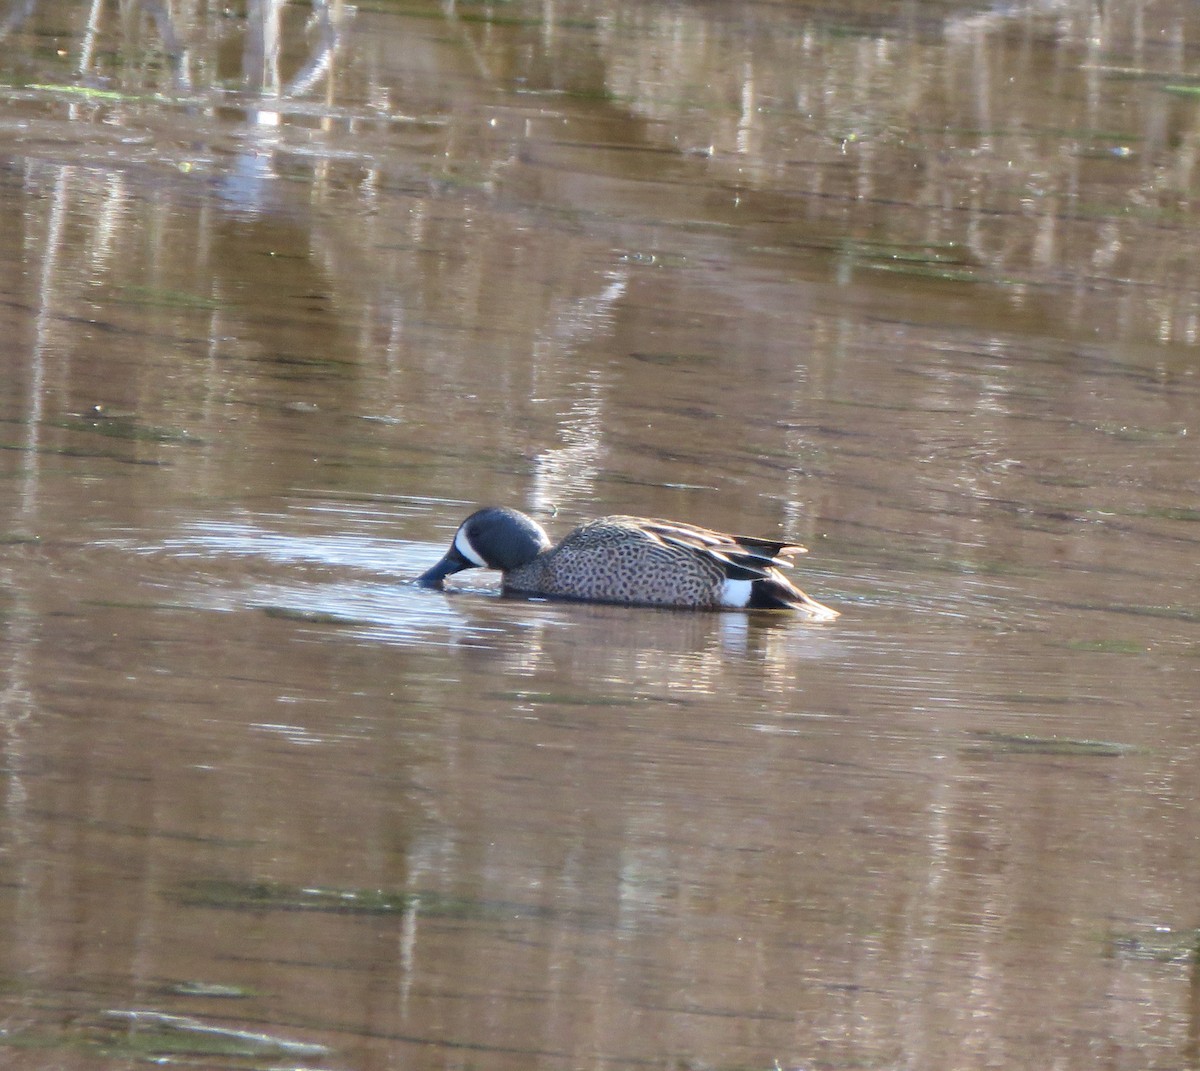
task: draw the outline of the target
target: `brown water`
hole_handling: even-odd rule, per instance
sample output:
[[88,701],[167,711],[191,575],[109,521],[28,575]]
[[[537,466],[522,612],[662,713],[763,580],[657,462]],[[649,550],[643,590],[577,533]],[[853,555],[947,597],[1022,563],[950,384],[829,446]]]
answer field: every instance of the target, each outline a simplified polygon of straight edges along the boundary
[[[1200,1065],[1200,594],[1200,200],[1200,11],[1187,0],[1031,3],[585,3],[114,6],[15,0],[0,12],[0,578],[0,1062],[15,1069],[135,1067],[148,1059],[203,1068],[443,1069],[1192,1068]],[[484,500],[527,508],[556,533],[602,512],[643,513],[806,541],[800,583],[844,615],[834,624],[502,600],[479,573],[441,594],[405,583],[439,557],[460,518]]]

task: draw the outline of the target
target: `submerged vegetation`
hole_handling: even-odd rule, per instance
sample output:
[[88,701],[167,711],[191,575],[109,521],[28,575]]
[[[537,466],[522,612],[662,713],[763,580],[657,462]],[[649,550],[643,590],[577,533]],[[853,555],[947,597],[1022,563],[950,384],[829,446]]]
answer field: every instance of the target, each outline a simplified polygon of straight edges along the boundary
[[309,911],[325,913],[378,915],[416,912],[425,917],[448,918],[518,918],[543,916],[546,910],[532,905],[481,900],[432,892],[397,892],[375,889],[343,889],[293,886],[270,882],[245,882],[212,878],[189,881],[180,886],[176,894],[178,901],[185,906],[258,911]]

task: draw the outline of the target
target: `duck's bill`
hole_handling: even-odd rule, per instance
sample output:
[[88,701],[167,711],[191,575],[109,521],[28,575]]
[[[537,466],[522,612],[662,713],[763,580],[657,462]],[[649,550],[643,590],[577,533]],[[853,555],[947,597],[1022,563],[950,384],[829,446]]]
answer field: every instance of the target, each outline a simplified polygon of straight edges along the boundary
[[441,588],[446,577],[476,565],[459,552],[456,547],[452,547],[442,559],[431,568],[419,576],[414,583],[420,586],[434,588]]

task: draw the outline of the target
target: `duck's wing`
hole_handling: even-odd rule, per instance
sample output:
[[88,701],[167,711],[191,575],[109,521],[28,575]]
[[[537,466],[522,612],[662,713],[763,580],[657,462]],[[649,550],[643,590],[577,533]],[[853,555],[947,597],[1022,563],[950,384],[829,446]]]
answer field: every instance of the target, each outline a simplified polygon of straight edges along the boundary
[[767,577],[772,570],[790,565],[789,556],[806,551],[803,547],[781,541],[727,534],[676,522],[648,519],[640,522],[639,527],[662,543],[708,557],[722,565],[731,579],[755,580]]
[[786,556],[807,553],[807,548],[801,545],[781,540],[737,534],[726,533],[678,522],[656,519],[639,519],[641,526],[657,535],[670,535],[705,546],[727,546],[731,544],[772,557]]
[[766,553],[773,557],[788,557],[808,553],[808,548],[803,545],[760,538],[740,535],[732,535],[728,537],[740,545],[753,548],[760,548]]

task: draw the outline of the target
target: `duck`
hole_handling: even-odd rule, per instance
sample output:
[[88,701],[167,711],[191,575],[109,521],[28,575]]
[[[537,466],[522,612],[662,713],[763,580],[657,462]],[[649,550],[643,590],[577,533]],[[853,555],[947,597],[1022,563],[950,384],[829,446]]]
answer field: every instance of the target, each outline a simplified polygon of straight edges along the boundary
[[492,506],[476,510],[460,524],[444,557],[414,581],[421,587],[441,589],[447,576],[472,568],[500,570],[502,593],[561,600],[698,610],[790,610],[811,621],[832,621],[839,613],[809,597],[781,572],[804,547],[781,540],[728,534],[680,522],[624,515],[605,516],[578,526],[555,545],[538,522],[516,509]]

